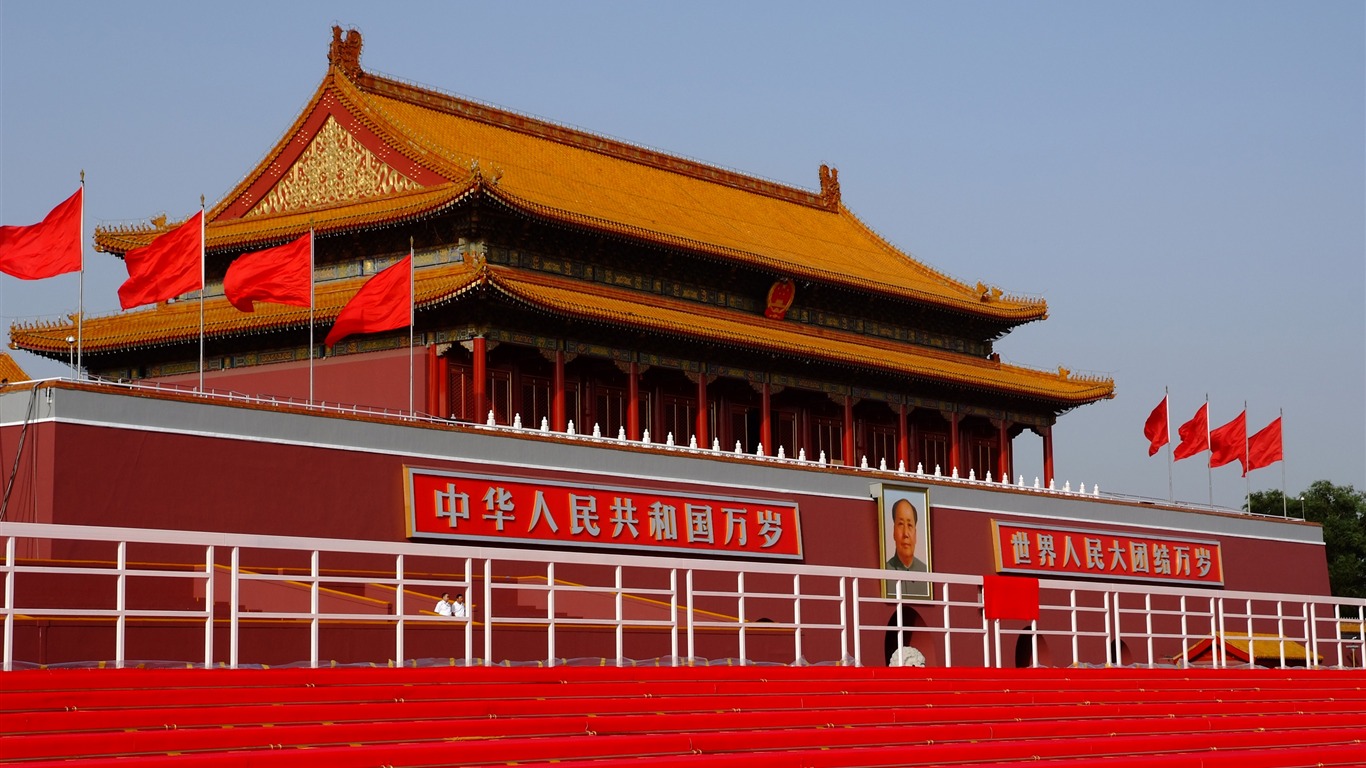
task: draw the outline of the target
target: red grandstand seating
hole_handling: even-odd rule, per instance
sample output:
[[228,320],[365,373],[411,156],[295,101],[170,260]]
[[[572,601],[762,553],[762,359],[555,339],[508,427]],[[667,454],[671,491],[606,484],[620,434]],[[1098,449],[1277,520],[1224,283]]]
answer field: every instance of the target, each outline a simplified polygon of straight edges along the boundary
[[1349,765],[1366,763],[1366,675],[1357,670],[1043,670],[732,667],[357,668],[246,670],[138,669],[35,670],[0,674],[0,765],[63,759],[62,766],[317,766],[547,764],[590,759],[594,768],[613,768],[649,759],[652,766],[829,766],[954,764],[980,766],[1015,764],[1078,766],[1104,758],[1106,766],[1238,766]]

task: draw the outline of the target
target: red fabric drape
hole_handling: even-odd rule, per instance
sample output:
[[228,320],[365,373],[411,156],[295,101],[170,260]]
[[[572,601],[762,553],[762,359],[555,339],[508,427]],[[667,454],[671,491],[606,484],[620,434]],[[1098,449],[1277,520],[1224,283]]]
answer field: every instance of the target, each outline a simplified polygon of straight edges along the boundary
[[332,346],[346,337],[358,333],[371,333],[405,327],[410,323],[412,297],[411,254],[400,261],[380,272],[365,283],[339,314],[324,342],[325,346]]
[[1179,427],[1178,432],[1180,442],[1174,450],[1174,460],[1180,460],[1209,449],[1208,414],[1208,403],[1202,405],[1193,418]]
[[238,256],[228,268],[224,282],[225,294],[234,307],[243,312],[253,312],[255,300],[307,308],[310,304],[311,270],[311,233],[305,235],[287,244]]
[[129,276],[119,289],[120,302],[123,309],[155,303],[202,288],[203,212],[202,210],[177,228],[159,236],[148,245],[127,252],[124,257]]
[[1282,420],[1279,416],[1266,427],[1249,438],[1246,471],[1250,471],[1268,466],[1283,459],[1282,448]]
[[1237,460],[1245,465],[1247,456],[1246,411],[1244,410],[1230,422],[1209,432],[1209,441],[1211,454],[1209,462],[1210,467],[1222,466]]
[[1144,424],[1144,436],[1150,441],[1149,452],[1150,456],[1154,455],[1163,446],[1169,443],[1168,408],[1168,399],[1165,397],[1151,413]]
[[81,251],[81,214],[83,202],[83,189],[78,189],[73,195],[54,208],[40,223],[26,226],[0,226],[0,271],[20,279],[31,280],[46,278],[80,270],[82,266]]
[[983,575],[983,588],[984,610],[986,619],[1034,621],[1038,619],[1040,611],[1039,582],[1037,578],[1015,576]]

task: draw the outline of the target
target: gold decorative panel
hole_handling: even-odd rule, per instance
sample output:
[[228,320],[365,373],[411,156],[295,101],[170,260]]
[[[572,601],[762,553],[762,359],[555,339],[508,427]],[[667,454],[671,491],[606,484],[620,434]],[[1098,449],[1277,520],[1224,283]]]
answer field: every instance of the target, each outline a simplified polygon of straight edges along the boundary
[[260,202],[244,216],[250,216],[308,209],[417,189],[421,186],[393,168],[365,147],[333,118],[329,117],[290,169]]

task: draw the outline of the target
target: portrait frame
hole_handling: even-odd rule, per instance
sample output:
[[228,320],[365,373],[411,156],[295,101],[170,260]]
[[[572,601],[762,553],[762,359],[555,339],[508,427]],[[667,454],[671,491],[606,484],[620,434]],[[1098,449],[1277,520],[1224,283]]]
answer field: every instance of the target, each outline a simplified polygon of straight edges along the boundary
[[[931,537],[929,491],[928,487],[879,484],[876,489],[878,501],[879,533],[879,566],[887,570],[920,570],[918,564],[924,564],[924,572],[933,572]],[[900,559],[895,538],[895,510],[901,501],[909,502],[916,515],[916,539],[911,568],[900,568],[891,562],[894,557]],[[931,597],[932,591],[930,582],[908,579],[883,579],[881,589],[883,599],[897,599],[897,583],[901,582],[900,598],[927,599]]]

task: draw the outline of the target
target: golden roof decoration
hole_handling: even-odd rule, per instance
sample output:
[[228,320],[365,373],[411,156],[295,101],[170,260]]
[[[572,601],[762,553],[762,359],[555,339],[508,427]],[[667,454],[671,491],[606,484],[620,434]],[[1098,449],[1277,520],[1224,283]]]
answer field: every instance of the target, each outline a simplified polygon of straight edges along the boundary
[[296,161],[259,203],[245,213],[244,217],[311,209],[359,201],[369,198],[411,191],[419,188],[418,184],[380,159],[344,128],[330,115]]
[[[818,192],[776,183],[365,72],[360,66],[361,34],[334,28],[327,75],[293,125],[240,184],[209,212],[206,228],[209,248],[236,248],[293,237],[308,229],[304,216],[285,224],[288,214],[328,209],[332,218],[357,228],[403,219],[385,217],[386,199],[415,201],[422,191],[445,185],[476,188],[525,213],[639,241],[690,250],[722,262],[743,264],[781,276],[839,286],[857,292],[904,299],[1013,324],[1042,319],[1048,313],[1044,300],[982,292],[910,257],[878,235],[842,204],[837,169],[820,166]],[[96,229],[97,249],[118,253],[148,243],[157,231],[150,226]],[[315,153],[366,177],[347,192],[324,188],[316,171],[325,162],[305,152],[320,140]],[[391,206],[405,218],[430,215],[450,201],[438,195],[425,199],[429,207]]]

